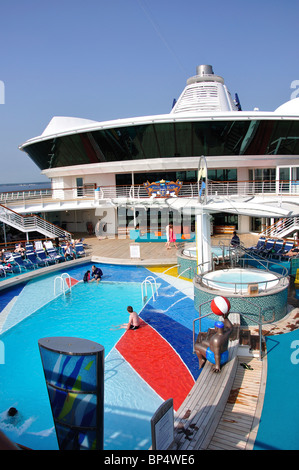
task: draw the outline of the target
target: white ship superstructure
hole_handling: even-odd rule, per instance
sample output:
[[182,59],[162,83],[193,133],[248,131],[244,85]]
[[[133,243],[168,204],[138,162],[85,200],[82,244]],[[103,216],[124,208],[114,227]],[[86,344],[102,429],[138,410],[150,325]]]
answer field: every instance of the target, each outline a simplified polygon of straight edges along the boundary
[[[101,122],[69,117],[54,117],[40,136],[28,140],[21,147],[51,181],[52,189],[48,196],[38,200],[28,199],[20,201],[6,199],[6,205],[23,214],[30,212],[39,212],[50,222],[62,225],[72,232],[86,230],[86,221],[96,225],[99,219],[105,219],[107,234],[116,234],[120,224],[124,227],[132,226],[136,219],[137,209],[148,220],[148,211],[157,212],[157,228],[164,225],[162,210],[170,210],[172,219],[182,224],[183,212],[189,213],[191,221],[200,210],[211,214],[215,225],[234,225],[239,232],[256,231],[282,217],[293,217],[298,215],[299,175],[299,97],[282,105],[275,112],[243,111],[238,100],[233,99],[222,77],[214,74],[210,64],[197,67],[196,75],[187,80],[187,84],[174,106],[168,114],[136,117]],[[174,197],[149,197],[143,183],[182,181],[180,192]],[[205,201],[199,195],[203,188],[199,179],[199,163],[203,155],[207,166],[205,182]]]

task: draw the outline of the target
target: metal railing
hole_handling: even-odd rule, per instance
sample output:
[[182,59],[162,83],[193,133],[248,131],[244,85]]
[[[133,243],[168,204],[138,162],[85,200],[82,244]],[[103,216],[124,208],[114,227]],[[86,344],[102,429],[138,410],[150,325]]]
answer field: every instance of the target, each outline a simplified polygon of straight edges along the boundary
[[30,215],[24,216],[0,204],[0,221],[17,229],[21,231],[26,233],[30,232],[35,231],[39,232],[51,238],[62,237],[71,238],[71,234],[67,231],[47,221],[36,215]]
[[260,236],[271,237],[277,237],[277,238],[286,236],[288,234],[296,230],[299,230],[299,217],[292,217],[288,218],[281,218],[276,222],[270,226],[260,233]]
[[[21,201],[34,200],[47,200],[51,199],[64,200],[97,199],[117,199],[121,198],[138,199],[150,198],[147,192],[143,185],[139,185],[101,186],[97,188],[95,184],[91,184],[80,187],[43,189],[6,192],[0,193],[0,203],[4,204]],[[243,196],[281,194],[299,195],[299,181],[295,180],[291,181],[264,181],[260,182],[254,181],[225,181],[221,182],[208,180],[207,185],[209,196]],[[184,183],[179,193],[179,197],[194,198],[198,198],[198,185],[195,181],[194,183]]]
[[[228,272],[238,266],[244,269],[246,265],[248,267],[252,261],[259,266],[264,271],[271,272],[270,268],[274,266],[280,269],[282,273],[275,271],[275,279],[268,279],[260,281],[248,281],[242,282],[241,280],[233,281],[226,281],[209,279],[207,276],[211,271],[215,271],[215,265],[220,264],[218,259],[213,258],[212,270],[208,270],[204,272],[198,273],[199,268],[203,268],[203,263],[195,267],[194,278],[195,276],[195,282],[205,287],[221,290],[226,290],[233,291],[234,294],[243,294],[248,291],[248,286],[253,284],[258,286],[258,288],[263,287],[265,293],[270,286],[285,287],[288,282],[288,269],[284,266],[270,259],[266,259],[252,255],[245,250],[241,245],[239,248],[231,247],[230,252],[230,266],[225,268],[225,271]],[[215,287],[216,284],[219,287]]]

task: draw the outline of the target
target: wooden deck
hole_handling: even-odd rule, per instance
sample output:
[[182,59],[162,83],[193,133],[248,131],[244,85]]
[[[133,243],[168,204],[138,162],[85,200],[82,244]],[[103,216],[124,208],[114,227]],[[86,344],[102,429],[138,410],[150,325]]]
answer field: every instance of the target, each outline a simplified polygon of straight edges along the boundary
[[[265,390],[265,380],[266,358],[261,362],[258,358],[238,357],[235,376],[227,402],[215,431],[211,437],[207,449],[210,450],[252,450],[257,432],[262,408]],[[249,364],[253,370],[244,369],[241,365],[241,363]]]
[[140,250],[140,258],[131,258],[130,253],[130,247],[137,244],[128,238],[106,239],[99,240],[94,237],[85,240],[84,243],[87,243],[91,251],[93,260],[98,262],[124,264],[149,266],[150,265],[177,265],[177,250],[173,247],[169,250],[165,247],[165,243],[157,242],[147,243],[149,242],[144,242],[138,243]]
[[[265,389],[265,371],[264,366],[266,359],[261,362],[258,358],[239,357],[235,355],[219,374],[213,373],[211,365],[207,363],[195,385],[177,413],[175,420],[175,434],[174,443],[169,449],[174,450],[185,450],[189,451],[200,450],[252,450],[258,428],[259,420],[262,408]],[[242,367],[241,363],[249,364],[252,368],[247,370]]]
[[[134,244],[134,241],[127,238],[120,237],[99,239],[93,235],[90,236],[82,233],[74,234],[74,238],[78,238],[85,237],[84,241],[89,247],[89,251],[92,256],[97,258],[95,260],[100,262],[123,263],[135,265],[173,265],[177,264],[177,253],[175,248],[173,246],[171,249],[167,250],[164,242],[141,242],[137,244],[140,246],[140,259],[131,259],[130,254],[130,245]],[[255,244],[258,236],[254,234],[241,234],[240,237],[245,246],[250,246]],[[220,241],[229,243],[231,236],[221,236],[217,235],[212,237],[212,244],[217,245]],[[178,244],[179,248],[180,247],[193,245],[195,243],[189,242]]]

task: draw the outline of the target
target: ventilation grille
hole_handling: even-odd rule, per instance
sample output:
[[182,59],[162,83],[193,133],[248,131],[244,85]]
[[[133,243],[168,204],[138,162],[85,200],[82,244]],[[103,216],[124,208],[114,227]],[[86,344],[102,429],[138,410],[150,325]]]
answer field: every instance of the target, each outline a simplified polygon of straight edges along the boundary
[[177,103],[174,110],[175,113],[180,112],[186,112],[193,111],[191,112],[217,111],[221,111],[221,107],[219,97],[218,88],[217,84],[210,84],[205,83],[201,84],[197,84],[195,87],[187,87],[184,92],[182,96]]

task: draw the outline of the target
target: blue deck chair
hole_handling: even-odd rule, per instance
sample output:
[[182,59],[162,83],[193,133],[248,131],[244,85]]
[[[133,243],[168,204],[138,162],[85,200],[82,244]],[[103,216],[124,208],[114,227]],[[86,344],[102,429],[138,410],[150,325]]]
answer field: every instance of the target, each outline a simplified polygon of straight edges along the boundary
[[58,252],[56,248],[53,245],[51,241],[47,242],[45,242],[45,245],[46,251],[49,257],[53,259],[55,262],[56,263],[65,261],[65,257],[59,253]]
[[22,269],[14,260],[14,258],[12,252],[6,252],[5,255],[5,266],[9,268],[10,270],[9,272],[15,273],[23,271],[22,270]]
[[5,278],[7,274],[11,274],[15,271],[13,271],[13,268],[12,264],[8,263],[10,264],[2,264],[0,265],[0,269],[4,271],[5,276]]
[[86,254],[85,250],[83,246],[83,243],[78,243],[76,244],[75,245],[75,249],[76,255],[77,257],[81,257],[86,256]]
[[287,260],[291,257],[288,257],[288,253],[293,247],[294,249],[294,243],[292,242],[286,242],[283,248],[283,250],[279,255],[279,260]]
[[276,241],[275,239],[269,239],[265,242],[267,243],[259,250],[259,255],[261,256],[265,256],[267,257],[271,252],[275,245]]
[[27,255],[27,259],[32,262],[32,264],[36,267],[43,267],[47,266],[47,265],[46,261],[42,260],[35,252],[28,252]]
[[278,259],[280,254],[282,253],[284,246],[285,241],[283,240],[277,240],[273,248],[271,254],[270,252],[270,257],[274,259]]
[[23,259],[21,255],[17,253],[12,253],[12,258],[13,256],[14,261],[19,267],[27,270],[28,269],[34,269],[34,264],[30,261],[26,259]]
[[28,243],[26,242],[25,246],[26,254],[29,253],[34,252],[34,248],[33,244],[28,242]]
[[249,252],[254,254],[259,252],[265,246],[266,242],[266,237],[260,237],[256,245],[249,248],[248,249]]
[[38,258],[46,263],[46,267],[47,266],[51,264],[55,264],[55,260],[47,255],[43,249],[39,249],[35,251]]

